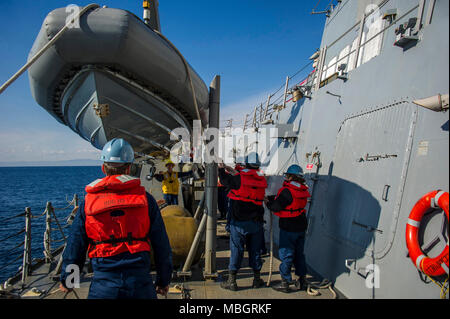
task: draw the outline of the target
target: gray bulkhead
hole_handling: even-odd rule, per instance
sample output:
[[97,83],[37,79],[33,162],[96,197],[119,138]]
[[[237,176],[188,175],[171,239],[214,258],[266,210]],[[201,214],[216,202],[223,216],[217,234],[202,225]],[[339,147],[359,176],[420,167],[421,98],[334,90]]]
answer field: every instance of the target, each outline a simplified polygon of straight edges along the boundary
[[[449,87],[448,72],[449,49],[448,44],[448,1],[342,1],[327,20],[321,47],[327,46],[323,80],[335,72],[340,61],[347,64],[348,80],[337,79],[313,92],[311,100],[303,99],[279,113],[280,123],[290,123],[299,128],[297,140],[283,146],[278,154],[281,167],[296,162],[303,166],[320,161],[321,165],[307,172],[308,183],[313,194],[308,213],[309,221],[306,244],[307,262],[315,272],[334,281],[337,289],[349,298],[439,298],[440,289],[420,275],[408,256],[405,240],[405,226],[411,209],[422,196],[435,189],[449,190],[449,117],[448,112],[435,112],[418,106],[412,101],[441,94],[448,94]],[[369,27],[378,19],[372,15],[366,17],[361,44],[367,39],[374,38],[359,51],[358,63],[354,54],[344,58],[357,44],[365,7],[373,3],[382,5],[377,13],[382,17],[386,13],[395,12],[400,21],[389,27],[389,22],[381,17],[381,25],[375,31]],[[419,40],[404,48],[393,45],[396,40],[395,30],[399,24],[417,16],[423,2],[422,27],[418,34]],[[442,214],[434,213],[429,218],[426,229],[422,235],[424,242],[431,240],[441,228]],[[376,264],[380,275],[380,288],[367,288],[365,278],[370,272],[365,266]],[[446,243],[439,243],[428,253],[432,256],[437,256]]]

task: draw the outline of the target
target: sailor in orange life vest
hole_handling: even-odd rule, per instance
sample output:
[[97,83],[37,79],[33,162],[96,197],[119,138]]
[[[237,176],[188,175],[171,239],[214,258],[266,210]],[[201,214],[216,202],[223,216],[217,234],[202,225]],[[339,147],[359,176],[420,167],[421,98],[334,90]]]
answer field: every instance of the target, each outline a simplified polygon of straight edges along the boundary
[[[223,187],[226,189],[226,198],[227,202],[226,203],[227,208],[226,217],[227,222],[226,225],[226,231],[230,233],[230,226],[232,211],[231,199],[228,195],[230,191],[231,190],[227,187]],[[235,175],[239,174],[240,171],[245,168],[245,164],[240,162],[237,162],[233,170],[231,167],[227,167],[226,171],[228,174]],[[242,162],[244,162],[244,158],[242,158]],[[220,179],[219,177],[219,181],[220,183]],[[242,157],[238,158],[241,159],[241,158]]]
[[[70,291],[70,275],[65,268],[69,265],[77,265],[81,274],[85,261],[87,252],[91,261],[94,273],[89,293],[88,299],[117,299],[121,298],[146,299],[156,299],[157,294],[167,295],[172,273],[172,254],[164,223],[155,200],[140,184],[140,179],[127,175],[134,160],[134,152],[130,144],[122,139],[113,139],[104,146],[101,156],[103,162],[102,169],[107,176],[92,183],[86,187],[85,203],[80,205],[80,210],[74,221],[63,256],[63,262],[60,289],[66,293]],[[150,272],[151,268],[150,247],[155,261],[156,272],[155,289]]]
[[298,277],[294,284],[297,290],[302,290],[305,284],[306,268],[306,263],[304,253],[304,243],[307,224],[306,212],[304,208],[310,195],[304,179],[302,167],[296,165],[290,166],[285,174],[285,180],[282,186],[274,200],[265,199],[266,207],[279,217],[279,255],[281,262],[279,269],[282,280],[281,283],[272,287],[275,290],[287,293],[289,292],[289,286],[292,282],[291,268],[294,263],[295,269],[295,273]]
[[226,172],[226,168],[224,164],[219,164],[219,177],[222,184],[230,189],[228,196],[231,200],[230,241],[230,252],[229,275],[227,281],[221,283],[221,288],[236,291],[238,288],[236,281],[236,276],[241,266],[244,253],[244,247],[246,244],[249,255],[249,265],[253,270],[254,276],[252,288],[259,288],[264,286],[264,282],[260,277],[260,271],[262,267],[261,252],[263,237],[261,234],[263,231],[263,217],[264,213],[263,202],[267,185],[266,179],[261,171],[259,171],[260,163],[257,153],[250,153],[245,160],[245,168],[235,175],[230,174]]

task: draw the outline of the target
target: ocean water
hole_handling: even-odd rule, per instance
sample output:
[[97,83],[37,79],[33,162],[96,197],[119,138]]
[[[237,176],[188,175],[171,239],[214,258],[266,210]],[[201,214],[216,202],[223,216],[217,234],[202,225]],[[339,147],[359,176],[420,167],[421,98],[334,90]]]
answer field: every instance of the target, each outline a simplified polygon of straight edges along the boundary
[[[56,209],[67,207],[69,202],[73,199],[74,194],[78,194],[80,200],[84,198],[84,190],[85,186],[95,180],[104,176],[99,166],[95,167],[0,167],[0,284],[17,272],[22,263],[21,258],[9,266],[5,266],[23,253],[23,247],[12,249],[24,240],[24,233],[5,241],[3,239],[20,231],[25,225],[25,217],[20,217],[9,220],[4,219],[23,213],[26,207],[30,207],[32,214],[36,216],[43,213],[47,202],[51,202]],[[45,227],[45,215],[31,220],[32,236],[32,258],[43,258],[43,242]],[[74,206],[65,210],[59,210],[55,212],[60,223],[65,224],[66,218],[70,213]],[[58,231],[54,229],[52,237],[56,239],[62,238]],[[69,234],[69,228],[65,228],[65,236]],[[57,247],[63,243],[55,243],[53,248]],[[53,223],[53,228],[57,229],[57,225]]]

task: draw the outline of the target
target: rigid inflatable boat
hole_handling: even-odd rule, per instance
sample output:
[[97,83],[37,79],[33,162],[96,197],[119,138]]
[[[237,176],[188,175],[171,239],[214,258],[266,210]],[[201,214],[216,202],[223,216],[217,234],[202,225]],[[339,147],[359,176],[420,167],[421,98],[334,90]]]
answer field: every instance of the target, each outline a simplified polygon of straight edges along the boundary
[[[209,95],[207,86],[171,43],[136,16],[128,11],[110,8],[96,8],[87,12],[69,29],[49,48],[29,70],[30,85],[34,99],[57,120],[66,125],[97,148],[101,149],[107,141],[115,137],[122,137],[130,141],[136,152],[147,154],[157,151],[170,149],[171,144],[169,132],[175,128],[182,127],[192,131],[192,120],[202,119],[203,125],[207,124]],[[64,27],[69,16],[64,7],[53,11],[47,16],[29,55],[29,60],[42,48]]]

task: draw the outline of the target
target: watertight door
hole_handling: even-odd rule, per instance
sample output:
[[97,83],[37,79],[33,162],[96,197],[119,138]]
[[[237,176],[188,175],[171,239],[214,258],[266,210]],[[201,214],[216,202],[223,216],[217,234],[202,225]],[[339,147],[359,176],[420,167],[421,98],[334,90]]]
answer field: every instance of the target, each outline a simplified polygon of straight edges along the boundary
[[333,170],[328,189],[327,208],[323,216],[327,231],[335,237],[361,249],[368,255],[380,253],[386,248],[395,233],[396,217],[398,217],[406,170],[409,160],[411,137],[414,127],[416,112],[416,108],[405,101],[376,109],[345,119],[342,124],[337,139],[335,154],[333,161]]

